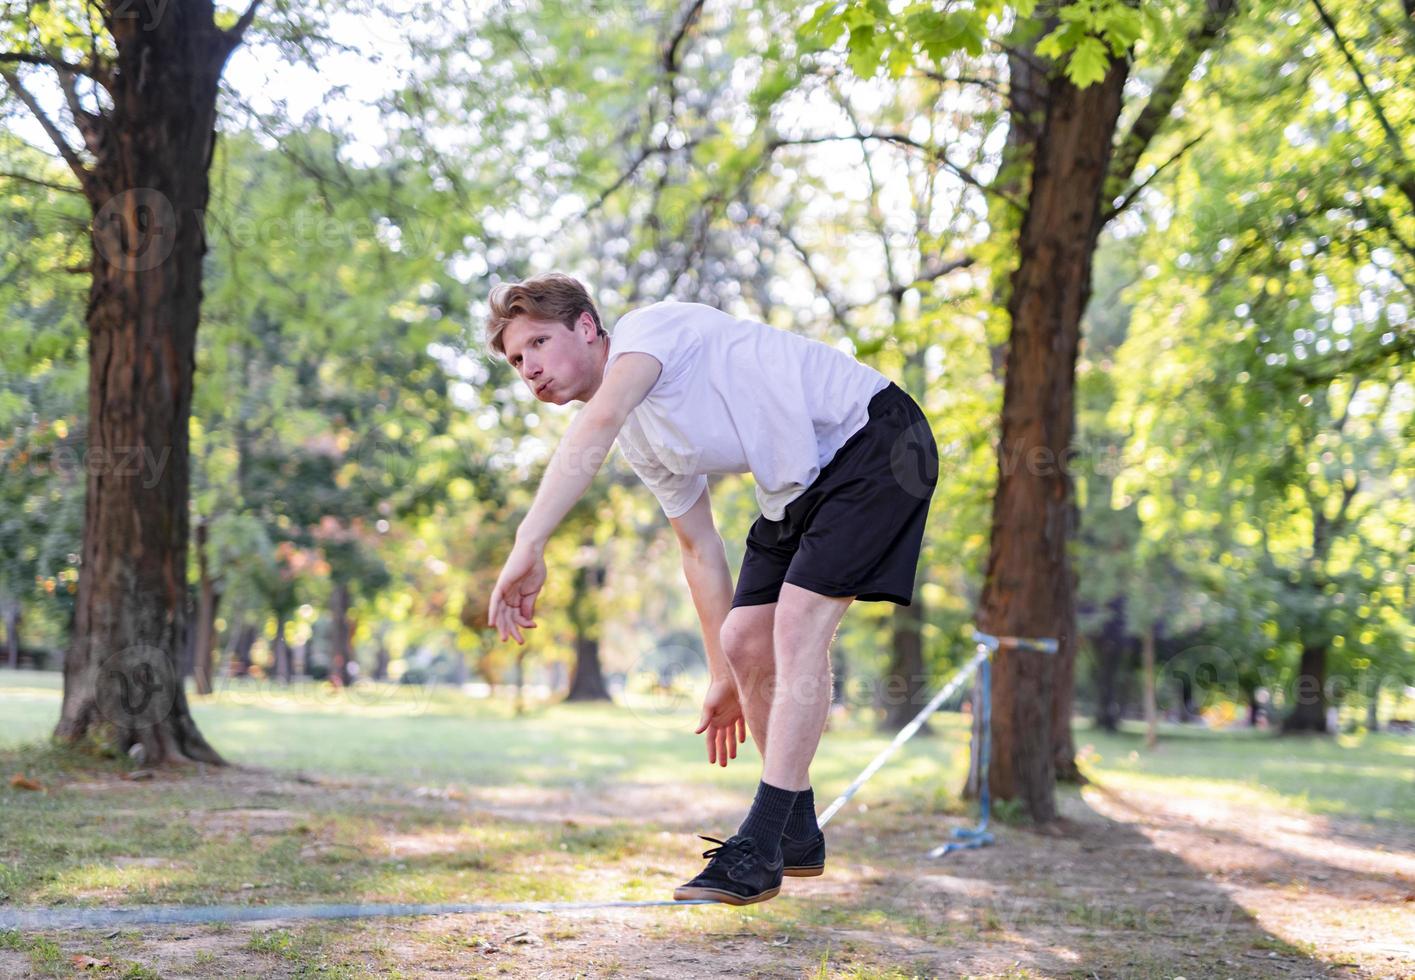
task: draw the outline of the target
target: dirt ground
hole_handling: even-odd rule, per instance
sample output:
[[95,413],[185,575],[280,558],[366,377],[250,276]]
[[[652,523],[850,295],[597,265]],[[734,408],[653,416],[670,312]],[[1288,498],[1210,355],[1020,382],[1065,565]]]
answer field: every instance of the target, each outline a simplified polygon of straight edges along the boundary
[[[52,942],[49,968],[37,964],[32,951],[0,949],[0,977],[64,976],[195,977],[725,977],[878,976],[1097,977],[1415,977],[1415,832],[1401,826],[1329,819],[1294,810],[1093,785],[1062,793],[1063,822],[1050,833],[997,825],[997,845],[930,860],[923,854],[963,821],[895,803],[850,805],[829,828],[828,873],[817,879],[787,879],[780,898],[745,909],[709,906],[318,921],[290,920],[216,926],[159,926],[30,934]],[[590,823],[629,820],[673,796],[661,786],[628,786],[607,795],[501,790],[425,793],[415,802],[459,822],[480,819]],[[377,783],[300,781],[288,775],[245,770],[208,774],[252,801],[252,808],[205,814],[205,831],[214,834],[257,834],[301,819],[301,805],[342,793],[361,802],[382,791]],[[390,832],[384,846],[391,857],[464,847],[454,833]],[[735,812],[735,799],[717,813],[684,810],[658,818],[666,838],[716,825]],[[657,855],[633,873],[672,885],[702,864],[686,847],[682,867],[660,867]],[[615,876],[585,868],[583,900],[614,897]],[[308,855],[317,856],[324,844],[311,840]]]

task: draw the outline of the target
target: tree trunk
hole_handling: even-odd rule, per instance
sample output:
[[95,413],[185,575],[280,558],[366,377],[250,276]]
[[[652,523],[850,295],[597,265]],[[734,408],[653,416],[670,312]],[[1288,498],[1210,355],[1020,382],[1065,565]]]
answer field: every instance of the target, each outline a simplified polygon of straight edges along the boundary
[[[1011,330],[1006,357],[997,489],[994,498],[989,556],[977,621],[982,630],[997,635],[1057,638],[1062,650],[1074,653],[1075,611],[1068,544],[1074,508],[1068,465],[1074,426],[1074,384],[1081,318],[1090,295],[1092,258],[1102,223],[1100,207],[1129,61],[1113,60],[1104,80],[1079,90],[1057,70],[1042,78],[1032,70],[1035,54],[1016,48],[1010,55],[1014,125],[1027,125],[1032,142],[1030,187],[1017,243],[1018,260],[1007,305]],[[1056,817],[1052,678],[1064,657],[1003,647],[995,656],[990,784],[996,799],[1021,799],[1034,822],[1045,823]],[[1040,132],[1030,131],[1040,117]]]
[[603,675],[599,657],[598,618],[594,613],[596,590],[604,583],[605,571],[602,565],[587,563],[577,567],[574,574],[571,613],[574,629],[575,666],[565,701],[611,701]]
[[243,619],[238,624],[233,636],[227,670],[227,676],[248,676],[252,665],[252,651],[257,635],[257,629],[255,625]]
[[1155,627],[1152,622],[1144,630],[1141,649],[1144,684],[1143,698],[1146,733],[1145,743],[1147,748],[1153,750],[1157,743],[1157,725],[1158,717],[1156,695]]
[[599,657],[599,639],[584,636],[577,630],[575,641],[576,660],[569,691],[566,696],[565,701],[611,701],[603,675]]
[[292,679],[292,653],[286,636],[287,620],[284,612],[277,612],[275,631],[271,645],[273,665],[272,672],[275,678],[282,684],[289,685]]
[[204,519],[198,523],[196,530],[196,543],[199,577],[199,600],[193,640],[192,670],[196,694],[209,695],[213,692],[212,673],[212,662],[216,633],[215,624],[221,597],[210,574],[207,557],[208,524]]
[[1373,686],[1367,701],[1366,728],[1368,732],[1374,733],[1379,731],[1379,703],[1381,686],[1378,681]]
[[348,667],[351,655],[350,593],[347,584],[339,583],[333,588],[330,605],[331,627],[331,661],[328,679],[337,687],[347,686],[349,682],[349,671]]
[[[1062,586],[1064,593],[1061,600],[1062,620],[1068,626],[1060,632],[1051,695],[1052,742],[1053,762],[1057,781],[1083,785],[1087,781],[1077,766],[1072,723],[1076,659],[1079,639],[1076,628],[1077,619],[1075,605],[1076,577],[1074,570],[1068,570]],[[1080,512],[1073,502],[1071,528],[1078,529]]]
[[1117,731],[1121,713],[1118,677],[1128,651],[1124,614],[1125,596],[1118,596],[1106,604],[1110,614],[1100,631],[1089,639],[1096,653],[1096,682],[1097,696],[1095,721],[1098,726],[1109,733]]
[[20,645],[20,632],[19,627],[21,616],[21,609],[19,601],[6,599],[4,610],[4,615],[8,664],[10,669],[14,670],[18,668]]
[[1284,733],[1301,732],[1327,733],[1327,704],[1325,688],[1326,660],[1326,648],[1324,644],[1304,644],[1294,691],[1294,705],[1284,720],[1282,728]]
[[927,699],[922,697],[926,684],[922,629],[924,613],[921,589],[917,589],[909,606],[895,606],[892,612],[892,643],[891,658],[880,689],[878,703],[882,713],[878,726],[880,730],[896,732],[909,723]]
[[114,59],[98,69],[112,106],[74,115],[95,163],[86,169],[71,148],[68,156],[93,211],[90,297],[87,312],[89,371],[87,435],[89,458],[103,464],[88,467],[75,633],[65,660],[63,704],[54,737],[69,743],[91,736],[121,752],[141,744],[141,760],[150,766],[191,761],[225,764],[201,735],[190,713],[178,670],[179,647],[184,637],[189,499],[189,424],[205,242],[203,232],[220,75],[248,20],[229,33],[216,28],[211,0],[172,0],[163,16],[148,20],[105,9],[102,17],[112,36]]

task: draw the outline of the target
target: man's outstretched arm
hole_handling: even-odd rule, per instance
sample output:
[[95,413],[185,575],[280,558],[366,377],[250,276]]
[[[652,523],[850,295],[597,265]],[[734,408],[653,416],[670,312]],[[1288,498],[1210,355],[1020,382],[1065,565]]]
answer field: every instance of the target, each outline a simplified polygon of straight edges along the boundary
[[523,644],[522,628],[534,628],[534,602],[546,578],[543,551],[553,531],[584,493],[609,452],[627,416],[645,397],[662,371],[661,363],[649,354],[629,352],[618,357],[606,373],[597,392],[572,421],[548,465],[531,506],[517,530],[515,544],[492,593],[488,611],[488,623],[496,629],[503,640],[510,635]]
[[689,510],[670,522],[677,534],[684,572],[701,624],[710,674],[710,682],[696,734],[705,732],[709,762],[724,766],[736,755],[737,745],[746,741],[746,726],[735,681],[722,649],[721,632],[733,598],[734,586],[722,539],[715,526],[711,510],[709,493],[706,488]]

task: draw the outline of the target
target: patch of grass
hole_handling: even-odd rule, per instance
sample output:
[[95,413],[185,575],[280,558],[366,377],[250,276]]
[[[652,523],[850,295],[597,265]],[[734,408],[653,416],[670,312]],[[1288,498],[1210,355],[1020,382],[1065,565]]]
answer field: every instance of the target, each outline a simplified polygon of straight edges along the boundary
[[[319,696],[308,686],[288,691],[234,683],[192,707],[205,734],[233,760],[284,770],[350,776],[350,784],[310,793],[276,783],[256,800],[219,779],[121,781],[130,764],[42,741],[58,713],[58,674],[41,681],[0,672],[1,774],[23,771],[46,784],[49,793],[24,793],[0,782],[0,899],[15,904],[186,904],[340,901],[467,902],[661,898],[696,864],[696,852],[645,812],[620,821],[575,823],[576,815],[547,813],[539,820],[495,815],[477,802],[479,793],[533,787],[611,797],[620,783],[661,785],[668,805],[684,793],[705,792],[746,805],[759,774],[750,744],[727,770],[706,765],[700,739],[691,736],[697,711],[643,715],[619,705],[566,705],[539,709],[518,720],[500,703],[469,700],[449,691],[399,690],[397,684]],[[1163,731],[1159,751],[1145,753],[1139,734],[1127,729],[1113,736],[1081,728],[1087,771],[1104,782],[1141,781],[1175,795],[1200,790],[1287,803],[1316,811],[1414,820],[1415,743],[1390,736],[1294,741],[1235,733]],[[956,799],[967,765],[967,718],[945,714],[890,762],[841,815],[856,824],[855,858],[899,860],[904,817],[941,840],[947,829],[929,817],[973,815],[975,805]],[[871,909],[843,900],[828,910],[811,903],[775,904],[764,913],[713,912],[674,920],[661,935],[698,936],[730,922],[751,933],[851,927],[934,937],[941,927],[902,909]],[[888,742],[864,719],[832,722],[813,773],[821,806]],[[310,971],[339,969],[301,932],[294,947],[268,935],[268,954]],[[289,821],[214,829],[232,808],[288,809]],[[973,931],[993,943],[1009,924],[992,912],[948,928],[954,938]],[[1071,908],[1062,918],[1102,932],[1141,927],[1118,913],[1097,922],[1089,909]],[[1021,806],[1001,802],[992,812],[999,825],[1021,821]],[[12,725],[7,713],[16,703],[44,708]],[[1049,881],[1038,881],[1032,891],[1062,904]],[[412,795],[421,786],[444,791],[445,798]],[[151,858],[155,866],[117,858]],[[24,940],[0,933],[0,944]]]
[[1162,726],[1157,750],[1145,750],[1142,728],[1126,722],[1116,734],[1084,726],[1075,731],[1078,755],[1087,773],[1120,784],[1132,779],[1177,795],[1200,792],[1241,802],[1248,800],[1296,807],[1314,813],[1415,823],[1415,739],[1387,734],[1364,734],[1335,737],[1285,737],[1263,731],[1234,730],[1216,731],[1179,726]]

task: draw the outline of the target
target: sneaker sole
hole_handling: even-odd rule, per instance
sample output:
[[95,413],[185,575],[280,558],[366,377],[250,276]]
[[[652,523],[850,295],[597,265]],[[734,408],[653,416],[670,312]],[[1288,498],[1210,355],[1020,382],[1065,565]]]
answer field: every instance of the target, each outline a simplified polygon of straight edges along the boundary
[[824,865],[817,866],[788,867],[783,869],[783,875],[791,877],[813,877],[823,875]]
[[750,897],[745,897],[728,892],[710,888],[698,887],[679,887],[674,890],[674,901],[700,900],[708,900],[736,906],[750,905],[768,900],[776,896],[780,891],[779,886]]

